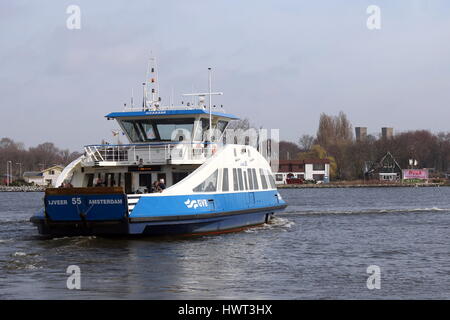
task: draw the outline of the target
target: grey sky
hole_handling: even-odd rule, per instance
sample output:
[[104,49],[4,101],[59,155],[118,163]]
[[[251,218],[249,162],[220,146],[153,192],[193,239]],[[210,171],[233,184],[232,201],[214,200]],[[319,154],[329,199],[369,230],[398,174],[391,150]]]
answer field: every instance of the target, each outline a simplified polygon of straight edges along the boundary
[[[141,84],[145,76],[147,62],[151,49],[158,59],[161,94],[167,104],[173,86],[176,101],[181,101],[181,93],[207,89],[207,69],[210,65],[214,70],[213,88],[226,94],[214,101],[224,105],[227,111],[250,119],[252,123],[269,128],[280,128],[280,138],[295,141],[303,133],[315,134],[320,113],[336,114],[341,110],[346,113],[354,126],[367,126],[369,133],[379,133],[381,126],[393,126],[397,132],[412,129],[428,129],[436,131],[450,131],[450,3],[444,0],[299,1],[196,1],[35,1],[5,0],[0,2],[0,98],[1,118],[0,137],[7,136],[30,146],[47,141],[55,142],[58,147],[79,151],[84,144],[98,143],[104,138],[113,142],[111,130],[117,126],[102,117],[109,112],[122,110],[124,102],[129,102],[131,88],[135,88],[135,101],[141,101]],[[371,31],[366,28],[367,7],[373,4],[381,7],[381,30]],[[81,30],[68,30],[66,9],[71,3],[81,7]]]

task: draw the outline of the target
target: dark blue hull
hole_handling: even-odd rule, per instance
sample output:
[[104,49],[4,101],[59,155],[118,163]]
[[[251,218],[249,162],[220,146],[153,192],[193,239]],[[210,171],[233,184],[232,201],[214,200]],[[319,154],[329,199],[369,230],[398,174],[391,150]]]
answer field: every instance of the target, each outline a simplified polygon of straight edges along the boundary
[[143,220],[125,219],[121,221],[88,221],[82,222],[76,221],[54,222],[46,220],[44,217],[40,218],[35,216],[30,220],[39,228],[39,233],[44,235],[59,236],[96,235],[131,235],[154,236],[202,235],[238,231],[250,227],[263,224],[269,222],[276,211],[282,210],[285,206],[254,210],[247,210],[247,212],[233,213],[224,213],[213,216],[207,215],[203,218],[201,217],[185,219],[181,217],[167,221]]

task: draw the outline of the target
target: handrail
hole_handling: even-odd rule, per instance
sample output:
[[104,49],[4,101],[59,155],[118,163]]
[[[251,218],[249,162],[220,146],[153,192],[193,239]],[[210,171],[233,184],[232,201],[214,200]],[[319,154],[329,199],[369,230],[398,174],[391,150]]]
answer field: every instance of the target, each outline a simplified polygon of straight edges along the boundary
[[176,143],[154,144],[136,144],[114,145],[105,144],[97,145],[91,145],[85,146],[85,156],[84,163],[112,162],[141,163],[163,163],[169,161],[203,161],[210,157],[221,145],[214,143],[194,143],[178,142]]
[[169,142],[164,142],[146,143],[142,143],[122,144],[98,144],[86,145],[83,147],[92,147],[107,146],[111,147],[124,146],[151,146],[174,145],[183,144],[202,145],[200,144],[207,145],[217,145],[221,144],[218,142],[214,142],[200,141],[196,142],[172,141],[167,141]]

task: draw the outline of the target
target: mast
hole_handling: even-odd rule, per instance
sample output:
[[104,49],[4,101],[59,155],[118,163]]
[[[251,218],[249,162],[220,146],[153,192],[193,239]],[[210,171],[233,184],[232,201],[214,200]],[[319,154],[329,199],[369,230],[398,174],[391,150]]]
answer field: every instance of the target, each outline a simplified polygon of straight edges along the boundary
[[212,105],[212,79],[211,75],[212,71],[211,72],[211,67],[208,68],[209,74],[209,136],[208,138],[210,143],[211,143],[212,125],[212,109],[211,111]]
[[[159,103],[160,99],[159,94],[159,86],[157,69],[156,58],[151,56],[149,59],[146,77],[145,88],[145,101],[143,105],[145,109],[149,109],[155,110],[159,108]],[[151,99],[149,99],[148,94],[151,93]]]
[[212,96],[215,95],[223,95],[223,92],[212,92],[212,74],[210,66],[208,69],[209,74],[208,77],[209,83],[208,87],[208,92],[194,93],[187,94],[183,94],[183,96],[196,96],[200,97],[199,101],[203,101],[202,98],[206,97],[204,96],[209,96],[209,133],[208,138],[210,143],[211,142],[212,128]]

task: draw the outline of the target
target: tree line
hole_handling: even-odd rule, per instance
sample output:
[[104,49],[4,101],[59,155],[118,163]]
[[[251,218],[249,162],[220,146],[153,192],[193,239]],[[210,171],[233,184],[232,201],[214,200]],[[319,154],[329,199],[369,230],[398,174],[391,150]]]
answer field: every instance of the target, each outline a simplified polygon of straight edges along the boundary
[[55,165],[66,165],[81,155],[79,152],[71,152],[67,149],[59,149],[52,142],[47,142],[25,149],[24,144],[5,137],[0,140],[0,172],[6,174],[7,161],[11,161],[13,170],[12,173],[17,179],[20,174],[26,171],[40,171],[48,167]]
[[363,179],[365,172],[370,164],[379,161],[388,151],[392,154],[402,168],[410,168],[409,159],[416,159],[419,168],[432,168],[435,176],[442,176],[450,171],[450,132],[433,133],[427,130],[417,130],[401,132],[390,138],[385,138],[381,136],[367,135],[362,139],[356,140],[353,133],[353,127],[344,112],[340,112],[337,116],[329,115],[322,113],[320,117],[316,136],[303,135],[298,139],[298,143],[286,141],[280,141],[280,159],[330,158],[331,164],[331,178],[339,180],[348,180]]

